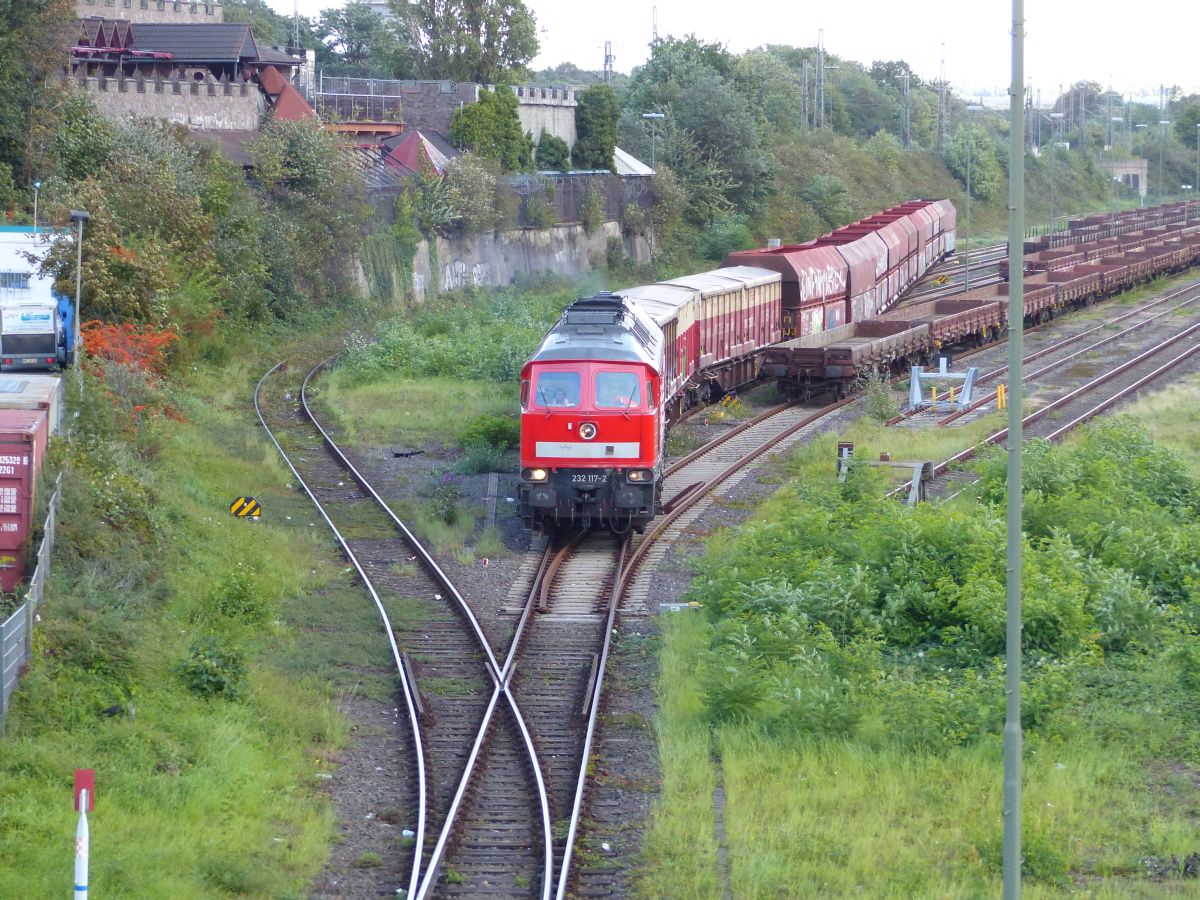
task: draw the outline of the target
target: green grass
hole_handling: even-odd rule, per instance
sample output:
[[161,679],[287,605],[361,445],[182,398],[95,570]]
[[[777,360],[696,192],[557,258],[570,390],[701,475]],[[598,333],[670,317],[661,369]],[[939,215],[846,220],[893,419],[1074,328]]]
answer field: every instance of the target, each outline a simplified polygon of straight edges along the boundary
[[705,641],[704,621],[697,614],[683,613],[669,617],[664,623],[664,642],[660,657],[658,745],[662,773],[661,794],[653,812],[645,841],[645,854],[648,864],[641,875],[637,890],[642,897],[718,898],[719,884],[716,869],[716,838],[710,798],[717,779],[710,753],[710,736],[702,718],[702,699],[694,675],[694,662]]
[[462,426],[479,415],[514,415],[517,410],[517,386],[447,378],[412,379],[388,372],[369,382],[351,384],[345,372],[336,369],[329,377],[322,395],[323,406],[330,411],[339,428],[356,444],[418,449],[429,443],[452,446]]
[[[97,801],[92,826],[91,884],[98,895],[195,898],[226,896],[304,897],[335,836],[336,817],[322,779],[349,730],[336,708],[337,700],[355,691],[390,700],[396,686],[373,672],[389,663],[385,642],[346,641],[345,630],[380,629],[377,614],[348,576],[310,505],[248,414],[253,381],[270,365],[247,355],[223,367],[191,371],[176,397],[190,423],[163,428],[149,454],[138,459],[119,438],[88,455],[76,453],[67,483],[53,575],[35,638],[35,661],[16,695],[0,750],[0,897],[64,896],[70,889],[71,777],[74,767],[96,768]],[[204,699],[190,692],[177,672],[191,642],[209,632],[240,650],[248,667],[239,700]],[[248,619],[221,619],[213,598],[234,579],[244,579]],[[229,501],[242,494],[255,495],[265,507],[263,520],[254,524],[228,516]],[[415,611],[395,603],[400,628],[416,619]],[[274,347],[284,353],[304,340],[301,335]],[[134,713],[102,715],[114,703]]]
[[[939,756],[866,748],[847,741],[794,746],[748,732],[729,729],[720,736],[728,802],[726,822],[736,897],[791,896],[962,897],[998,896],[1002,887],[998,874],[1002,758],[998,741]],[[1138,760],[1117,748],[1045,746],[1035,743],[1027,751],[1024,778],[1024,839],[1027,864],[1026,896],[1060,897],[1070,888],[1069,860],[1086,861],[1089,871],[1102,881],[1095,896],[1150,896],[1165,887],[1138,882],[1138,856],[1184,856],[1196,849],[1187,814],[1191,802],[1157,788]]]
[[[718,751],[727,801],[724,817],[734,897],[988,897],[1000,894],[1002,752],[998,731],[946,742],[933,749],[905,732],[926,727],[919,705],[889,719],[889,710],[862,706],[865,715],[839,736],[756,723],[780,701],[770,698],[743,719],[714,720],[706,671],[723,640],[728,661],[740,658],[728,634],[741,620],[722,622],[710,614],[682,614],[664,620],[658,731],[663,790],[652,813],[638,885],[640,896],[720,896],[711,797],[718,771],[710,750]],[[1109,654],[1108,664],[1077,668],[1069,701],[1056,712],[1040,712],[1041,723],[1026,735],[1024,785],[1025,896],[1043,898],[1080,894],[1096,897],[1200,896],[1196,883],[1176,877],[1148,878],[1147,866],[1165,867],[1200,848],[1195,835],[1195,786],[1200,779],[1195,720],[1175,708],[1182,688],[1179,660],[1188,637],[1170,651],[1153,644],[1143,652]],[[1200,447],[1195,438],[1200,418],[1200,377],[1192,376],[1138,403],[1133,412],[1157,442],[1177,452],[1200,477]],[[890,429],[862,421],[841,438],[855,440],[857,457],[870,460],[885,449],[896,459],[942,459],[968,435],[988,433],[996,423],[984,420],[956,429]],[[786,469],[793,480],[829,479],[834,467],[834,435],[794,450]],[[777,528],[775,540],[785,543],[796,492],[786,489],[763,505],[756,518]],[[913,670],[890,661],[890,650],[881,659],[878,701],[905,703],[914,695],[895,693],[891,680],[911,678]],[[726,577],[729,569],[763,570],[760,561],[721,555],[720,571],[706,570],[694,590],[705,591],[703,578]],[[744,649],[748,666],[772,639],[767,635]],[[827,704],[820,680],[799,704]],[[1035,690],[1025,698],[1027,714],[1047,700]],[[1034,458],[1029,477],[1055,477]],[[851,679],[855,656],[835,657]],[[714,548],[738,539],[725,531],[712,539]],[[797,572],[803,570],[804,547],[793,550]],[[952,503],[959,510],[974,504],[965,494]],[[950,698],[970,686],[949,682]],[[1028,653],[1031,679],[1038,664]]]

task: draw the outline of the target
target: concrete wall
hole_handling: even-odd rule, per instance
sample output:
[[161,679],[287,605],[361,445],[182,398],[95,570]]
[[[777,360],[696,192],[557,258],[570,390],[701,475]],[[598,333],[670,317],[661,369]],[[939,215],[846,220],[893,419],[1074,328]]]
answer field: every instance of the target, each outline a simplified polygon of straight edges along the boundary
[[575,118],[576,99],[574,90],[566,88],[553,88],[521,86],[515,88],[518,100],[518,113],[523,131],[531,134],[536,145],[543,128],[550,134],[562,139],[573,149],[577,136]]
[[427,240],[419,244],[414,262],[413,289],[418,300],[468,286],[505,286],[524,276],[550,273],[568,276],[580,275],[592,270],[595,262],[604,263],[610,236],[622,239],[627,258],[643,264],[649,260],[650,246],[644,237],[622,237],[619,222],[608,222],[589,235],[581,225],[563,225],[544,230],[529,229],[436,239],[436,267]]
[[165,79],[113,78],[92,76],[69,78],[69,82],[86,91],[92,96],[101,112],[113,118],[132,117],[149,117],[208,130],[256,130],[266,109],[265,98],[256,84],[242,81],[234,82],[219,81],[209,76],[203,81],[187,80],[176,78]]
[[80,19],[95,16],[132,21],[136,23],[210,23],[223,21],[223,8],[219,0],[197,0],[193,2],[189,0],[75,0],[76,14]]
[[1104,160],[1100,162],[1099,167],[1107,171],[1114,180],[1119,180],[1127,187],[1136,192],[1143,198],[1147,195],[1149,162],[1145,157],[1126,160]]

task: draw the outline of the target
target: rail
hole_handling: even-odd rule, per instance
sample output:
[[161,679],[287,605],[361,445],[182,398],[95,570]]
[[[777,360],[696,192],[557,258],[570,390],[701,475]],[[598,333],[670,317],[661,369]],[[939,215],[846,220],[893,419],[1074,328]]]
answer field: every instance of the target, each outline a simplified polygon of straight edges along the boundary
[[19,681],[22,670],[32,657],[32,636],[38,608],[43,600],[55,539],[58,506],[61,500],[62,472],[55,481],[54,491],[50,499],[41,542],[37,554],[37,563],[26,591],[25,601],[0,626],[0,734],[3,734],[11,695]]
[[416,686],[411,683],[394,635],[394,631],[384,606],[363,566],[306,481],[300,474],[266,422],[260,403],[260,394],[266,379],[286,364],[286,360],[279,363],[263,375],[256,386],[253,400],[255,411],[264,430],[336,539],[346,557],[352,564],[370,595],[380,615],[389,640],[405,700],[406,709],[413,735],[417,770],[418,798],[418,816],[414,844],[414,861],[407,892],[411,896],[418,882],[426,829],[427,783],[420,723],[416,707]]
[[[302,412],[320,434],[324,444],[364,492],[369,495],[419,556],[425,568],[446,591],[467,621],[477,644],[487,659],[489,676],[493,683],[493,692],[449,812],[419,879],[418,872],[424,832],[419,832],[416,844],[418,855],[408,896],[419,898],[428,896],[434,890],[439,869],[447,848],[455,821],[476,770],[476,765],[491,728],[491,722],[498,702],[502,696],[520,735],[536,787],[545,851],[543,863],[544,900],[548,900],[553,862],[549,799],[541,773],[541,767],[532,735],[508,683],[509,665],[501,666],[492,650],[470,605],[428,551],[345,455],[313,413],[308,401],[310,381],[335,357],[330,357],[312,369],[302,383],[300,397]],[[390,624],[388,630],[394,652],[399,653]],[[371,593],[384,616],[382,604],[371,587]],[[356,563],[360,576],[369,586],[369,579]],[[410,710],[415,728],[415,711]],[[406,697],[411,687],[405,683]],[[424,769],[423,755],[418,764]],[[349,553],[349,547],[343,542],[344,549]],[[332,522],[326,517],[327,523],[333,528]]]

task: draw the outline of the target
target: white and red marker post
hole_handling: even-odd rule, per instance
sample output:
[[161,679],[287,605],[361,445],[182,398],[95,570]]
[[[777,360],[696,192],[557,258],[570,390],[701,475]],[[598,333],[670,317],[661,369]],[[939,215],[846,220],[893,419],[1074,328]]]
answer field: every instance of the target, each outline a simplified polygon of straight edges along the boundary
[[76,832],[75,849],[74,900],[88,900],[89,830],[87,812],[94,808],[94,769],[80,769],[75,771],[75,808],[80,814]]

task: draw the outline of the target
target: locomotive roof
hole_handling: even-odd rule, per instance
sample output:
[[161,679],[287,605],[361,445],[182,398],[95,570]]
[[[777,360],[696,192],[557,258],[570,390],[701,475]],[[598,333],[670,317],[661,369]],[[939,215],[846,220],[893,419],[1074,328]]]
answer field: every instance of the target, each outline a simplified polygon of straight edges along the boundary
[[660,372],[663,341],[661,329],[642,311],[619,295],[603,293],[590,298],[581,298],[567,308],[529,361],[590,360],[643,363]]

